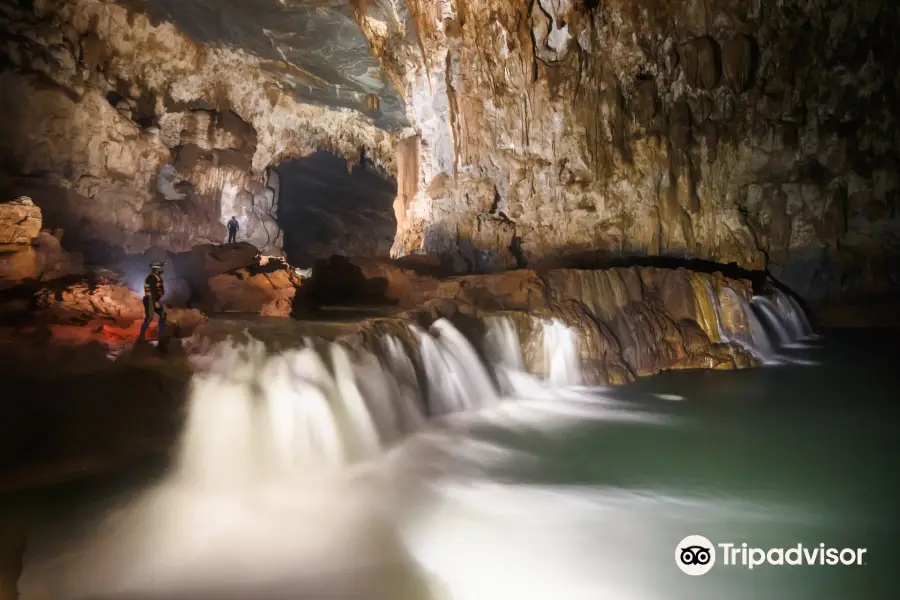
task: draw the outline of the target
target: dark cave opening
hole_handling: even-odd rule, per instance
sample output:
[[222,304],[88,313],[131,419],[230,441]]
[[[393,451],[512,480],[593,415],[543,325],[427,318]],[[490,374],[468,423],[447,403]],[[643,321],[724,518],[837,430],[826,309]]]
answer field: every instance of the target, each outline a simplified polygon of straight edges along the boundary
[[290,263],[302,267],[311,266],[315,260],[337,255],[351,257],[388,257],[396,230],[396,222],[393,211],[393,202],[397,192],[396,182],[387,176],[365,157],[349,171],[347,161],[327,151],[319,151],[307,157],[290,160],[279,165],[276,170],[280,179],[280,191],[276,218],[283,232],[283,249]]
[[105,97],[109,104],[115,108],[117,107],[118,103],[124,99],[123,95],[114,90],[112,90],[106,93]]

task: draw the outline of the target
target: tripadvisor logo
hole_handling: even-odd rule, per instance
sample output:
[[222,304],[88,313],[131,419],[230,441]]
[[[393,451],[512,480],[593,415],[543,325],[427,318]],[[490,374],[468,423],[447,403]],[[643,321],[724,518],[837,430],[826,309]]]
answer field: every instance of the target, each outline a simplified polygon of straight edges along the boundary
[[725,543],[713,544],[708,538],[698,535],[689,535],[678,544],[675,550],[675,562],[681,571],[692,576],[704,575],[710,571],[717,562],[717,553],[720,558],[720,564],[727,566],[742,566],[751,570],[756,567],[764,565],[779,566],[860,566],[865,564],[864,557],[867,551],[865,548],[833,548],[820,544],[816,546],[805,546],[801,544],[787,548],[774,548],[766,549],[751,547],[746,543]]
[[716,549],[711,541],[703,536],[697,535],[689,535],[678,544],[675,551],[675,562],[684,573],[694,576],[704,575],[712,569],[716,561]]

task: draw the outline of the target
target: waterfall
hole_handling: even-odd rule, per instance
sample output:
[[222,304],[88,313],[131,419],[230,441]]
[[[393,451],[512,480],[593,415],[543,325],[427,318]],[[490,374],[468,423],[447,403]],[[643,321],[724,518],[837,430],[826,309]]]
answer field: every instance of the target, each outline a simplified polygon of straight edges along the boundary
[[501,393],[507,396],[515,393],[518,388],[517,383],[517,377],[526,371],[518,332],[512,319],[508,317],[491,317],[485,320],[487,331],[484,342],[488,361],[492,364],[497,378]]
[[485,337],[485,345],[488,358],[494,365],[516,371],[525,371],[518,332],[512,319],[505,317],[491,317],[486,319],[487,333]]
[[542,340],[543,350],[544,372],[551,384],[562,386],[576,386],[582,384],[577,333],[561,322],[554,320],[540,320],[539,324]]
[[803,310],[794,299],[780,291],[776,291],[773,300],[765,296],[754,296],[749,303],[733,289],[725,287],[725,292],[739,305],[747,324],[747,331],[731,331],[722,318],[720,300],[707,282],[707,291],[715,318],[715,325],[723,342],[737,344],[750,351],[767,364],[781,363],[784,358],[779,356],[777,350],[812,335],[813,331]]
[[[266,478],[301,474],[318,467],[332,468],[372,457],[397,440],[423,427],[428,414],[436,416],[493,407],[500,401],[500,392],[511,393],[516,389],[511,378],[527,376],[514,323],[507,317],[489,320],[485,347],[501,390],[497,389],[491,374],[471,343],[445,319],[435,322],[429,330],[409,327],[419,351],[412,355],[398,338],[389,335],[379,339],[377,351],[361,350],[353,352],[337,341],[317,347],[309,340],[303,348],[270,355],[261,342],[251,341],[245,345],[225,344],[216,348],[209,370],[194,377],[190,412],[182,449],[181,474],[202,486],[243,486]],[[581,382],[576,333],[555,321],[540,322],[547,380],[555,385],[577,384]],[[422,366],[421,376],[415,371],[417,361]]]
[[753,348],[764,361],[771,361],[775,356],[775,349],[771,339],[768,333],[751,305],[745,302],[742,305],[744,309],[744,313],[749,325],[752,344]]
[[427,333],[418,328],[411,328],[412,333],[419,339],[428,392],[429,406],[436,415],[485,408],[496,404],[499,399],[497,391],[481,359],[467,339],[446,320],[441,319],[435,322]]
[[759,311],[760,320],[764,323],[775,338],[775,341],[778,346],[784,346],[792,342],[792,338],[788,330],[784,319],[781,315],[778,308],[769,298],[762,296],[755,296],[752,300],[753,307]]
[[748,301],[731,288],[725,287],[726,291],[740,307],[749,328],[746,332],[735,333],[721,327],[721,321],[718,317],[718,303],[714,304],[724,341],[737,343],[754,354],[766,363],[771,363],[775,357],[775,350],[771,339]]
[[[181,472],[198,484],[210,486],[246,485],[261,478],[300,474],[315,468],[331,468],[371,458],[406,435],[421,429],[428,417],[495,407],[503,396],[523,396],[522,389],[536,390],[541,383],[527,372],[515,322],[506,316],[486,320],[485,351],[488,365],[465,336],[445,320],[437,320],[427,331],[410,325],[410,345],[391,335],[380,338],[373,349],[352,351],[340,342],[316,345],[307,340],[305,347],[270,356],[260,342],[219,346],[209,371],[194,377],[192,403],[183,445]],[[801,308],[786,295],[754,297],[750,303],[732,290],[733,298],[745,313],[747,330],[733,331],[711,286],[707,290],[722,341],[741,344],[768,363],[777,358],[777,350],[808,334],[810,328]],[[534,319],[532,331],[540,352],[537,369],[551,386],[577,386],[583,384],[578,332],[558,320]]]
[[813,330],[802,308],[794,298],[780,290],[776,289],[774,294],[775,296],[775,304],[779,308],[779,312],[784,316],[786,327],[791,333],[794,340],[804,338],[813,335]]

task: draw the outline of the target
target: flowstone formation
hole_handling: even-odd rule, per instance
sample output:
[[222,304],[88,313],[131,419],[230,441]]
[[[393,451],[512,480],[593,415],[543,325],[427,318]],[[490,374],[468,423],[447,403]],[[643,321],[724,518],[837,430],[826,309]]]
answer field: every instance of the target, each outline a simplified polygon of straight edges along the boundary
[[689,256],[769,271],[807,297],[899,288],[897,255],[900,244],[900,184],[897,177],[898,46],[895,33],[900,17],[895,3],[830,0],[660,2],[656,0],[373,0],[354,3],[359,24],[405,100],[416,135],[402,142],[397,153],[399,192],[395,205],[398,227],[392,254],[432,253],[451,259],[460,271],[487,271],[570,259],[581,254]]
[[[373,122],[389,120],[377,99],[358,91],[336,96],[327,81],[316,80],[328,90],[314,95],[294,64],[253,53],[259,45],[246,48],[206,36],[189,37],[169,21],[152,19],[134,8],[103,0],[45,0],[4,4],[0,9],[0,58],[4,67],[0,75],[0,160],[5,176],[0,183],[8,196],[27,194],[44,210],[45,219],[66,230],[71,243],[97,257],[108,257],[110,248],[139,253],[152,245],[179,252],[197,243],[224,241],[226,220],[234,213],[242,223],[242,238],[267,252],[280,252],[281,232],[276,219],[279,183],[271,167],[288,159],[327,149],[355,164],[362,154],[389,173],[393,168],[394,135]],[[375,65],[362,36],[355,28],[365,58]],[[371,89],[377,82],[376,73],[363,82]]]
[[577,338],[579,368],[586,384],[620,384],[664,370],[692,368],[733,369],[757,366],[759,361],[747,349],[754,344],[750,301],[754,291],[749,281],[687,270],[637,267],[596,270],[556,269],[541,273],[528,269],[495,274],[463,276],[445,279],[431,277],[420,269],[404,268],[385,261],[356,259],[319,265],[299,294],[332,301],[352,297],[366,303],[389,302],[401,310],[394,319],[377,320],[365,325],[377,340],[386,333],[404,338],[410,320],[426,326],[438,318],[454,318],[473,339],[477,339],[487,319],[501,315],[514,320],[530,371],[541,374],[545,363],[542,326],[553,321],[565,325]]

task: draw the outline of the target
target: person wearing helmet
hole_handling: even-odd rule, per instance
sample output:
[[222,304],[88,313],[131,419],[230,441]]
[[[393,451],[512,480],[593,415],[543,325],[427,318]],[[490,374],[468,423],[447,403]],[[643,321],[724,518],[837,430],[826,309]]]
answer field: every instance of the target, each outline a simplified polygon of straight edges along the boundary
[[166,315],[165,308],[161,301],[161,299],[165,292],[163,278],[162,279],[164,263],[157,261],[150,263],[150,274],[145,278],[143,303],[145,316],[138,339],[143,340],[155,313],[159,317],[158,336],[161,343],[162,341],[166,323]]

